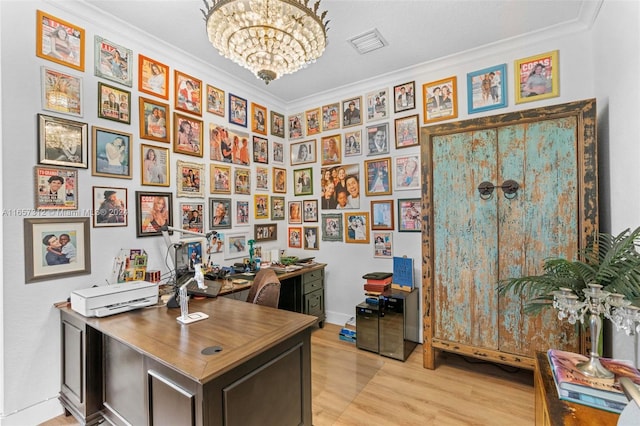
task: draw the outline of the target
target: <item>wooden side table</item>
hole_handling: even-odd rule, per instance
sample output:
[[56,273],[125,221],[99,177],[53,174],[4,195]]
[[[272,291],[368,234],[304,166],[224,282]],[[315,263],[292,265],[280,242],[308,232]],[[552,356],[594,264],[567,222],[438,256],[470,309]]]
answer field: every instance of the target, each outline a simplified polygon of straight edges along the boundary
[[547,426],[616,426],[620,414],[618,414],[559,399],[546,352],[537,352],[535,359],[534,389],[535,395],[535,424]]

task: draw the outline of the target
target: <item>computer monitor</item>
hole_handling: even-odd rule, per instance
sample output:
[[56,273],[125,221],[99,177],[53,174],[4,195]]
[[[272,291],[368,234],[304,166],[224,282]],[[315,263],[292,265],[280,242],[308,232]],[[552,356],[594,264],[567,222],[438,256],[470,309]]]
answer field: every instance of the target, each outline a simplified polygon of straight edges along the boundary
[[191,277],[195,271],[194,265],[198,263],[202,263],[203,243],[202,239],[185,239],[178,242],[175,247],[175,260],[176,278],[178,279],[184,275],[189,274]]

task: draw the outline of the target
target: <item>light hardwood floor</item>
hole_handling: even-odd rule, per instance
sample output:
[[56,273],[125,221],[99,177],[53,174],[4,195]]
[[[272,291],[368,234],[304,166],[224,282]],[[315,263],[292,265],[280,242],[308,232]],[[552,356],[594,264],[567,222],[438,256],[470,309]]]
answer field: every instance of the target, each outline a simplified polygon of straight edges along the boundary
[[[422,368],[422,348],[419,344],[405,363],[357,349],[354,344],[340,341],[338,337],[340,327],[332,324],[326,324],[324,328],[315,330],[312,335],[313,426],[404,425],[436,425],[440,426],[459,425],[525,426],[534,424],[534,397],[532,372],[463,358],[453,354],[442,353],[438,355],[435,371]],[[79,425],[73,418],[62,415],[41,424],[47,426]]]

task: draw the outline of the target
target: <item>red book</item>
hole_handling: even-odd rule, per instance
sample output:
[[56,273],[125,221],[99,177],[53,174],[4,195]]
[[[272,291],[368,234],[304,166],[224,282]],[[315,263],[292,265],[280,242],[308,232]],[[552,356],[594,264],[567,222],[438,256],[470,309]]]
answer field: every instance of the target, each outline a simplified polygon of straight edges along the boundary
[[390,289],[391,287],[391,283],[379,284],[373,284],[368,282],[364,284],[364,289],[365,291],[376,292],[383,292]]
[[369,284],[391,284],[393,279],[393,277],[392,275],[388,277],[383,279],[367,279],[366,283]]

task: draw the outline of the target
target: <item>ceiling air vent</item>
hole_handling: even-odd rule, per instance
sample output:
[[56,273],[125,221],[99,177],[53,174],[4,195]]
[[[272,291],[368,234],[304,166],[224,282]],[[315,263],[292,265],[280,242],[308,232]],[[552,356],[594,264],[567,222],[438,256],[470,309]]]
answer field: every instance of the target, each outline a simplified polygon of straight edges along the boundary
[[388,44],[383,38],[377,29],[373,29],[350,39],[349,42],[356,50],[359,54],[365,54],[383,47],[387,46]]

